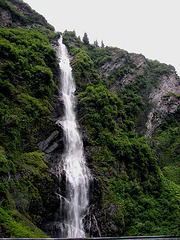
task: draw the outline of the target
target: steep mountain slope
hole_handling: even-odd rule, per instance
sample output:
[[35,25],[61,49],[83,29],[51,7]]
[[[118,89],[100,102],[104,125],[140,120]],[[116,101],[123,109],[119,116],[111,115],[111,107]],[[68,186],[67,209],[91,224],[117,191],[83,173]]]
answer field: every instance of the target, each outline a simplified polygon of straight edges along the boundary
[[[83,222],[88,236],[147,235],[178,235],[180,227],[179,216],[179,198],[180,194],[179,179],[179,142],[179,116],[180,92],[179,79],[173,67],[146,59],[143,55],[131,54],[121,49],[109,47],[101,48],[82,42],[75,33],[66,31],[63,35],[64,42],[67,46],[71,57],[71,63],[77,86],[78,109],[77,114],[82,133],[87,163],[94,178],[91,184],[89,209]],[[62,115],[62,104],[57,92],[58,80],[60,75],[57,63],[56,47],[59,33],[55,33],[45,19],[21,0],[0,0],[0,56],[0,237],[45,237],[49,236],[58,237],[60,231],[58,223],[58,210],[61,203],[58,196],[59,188],[64,189],[55,174],[57,165],[61,159],[63,148],[62,131],[60,127],[55,125],[56,120]]]
[[[79,101],[78,115],[83,133],[86,156],[90,167],[94,175],[95,182],[92,188],[91,203],[89,213],[87,217],[86,227],[90,234],[96,236],[101,235],[105,236],[126,235],[138,235],[179,234],[179,221],[178,217],[179,213],[179,186],[174,183],[173,177],[168,181],[163,175],[158,165],[157,158],[159,162],[163,161],[161,156],[165,150],[159,137],[148,139],[142,135],[152,136],[157,128],[174,113],[178,115],[179,99],[179,78],[176,74],[174,68],[165,64],[161,64],[157,61],[148,60],[144,56],[135,54],[130,54],[123,50],[115,48],[96,48],[95,46],[82,43],[76,36],[74,32],[64,32],[64,40],[72,56],[72,65],[76,81],[78,86],[77,93]],[[176,175],[179,175],[179,155],[177,155],[176,162],[171,158],[171,163],[175,164]],[[179,134],[178,122],[172,121],[172,125],[176,128],[176,134]],[[177,137],[174,149],[179,150],[179,141]],[[156,148],[157,140],[159,146],[158,151]],[[155,147],[152,147],[151,142],[153,142]],[[169,158],[173,157],[169,153]],[[87,224],[89,220],[92,224]],[[167,174],[164,169],[165,177]]]
[[[0,27],[0,237],[44,237],[48,236],[42,230],[38,229],[44,220],[56,206],[55,186],[56,184],[52,174],[49,170],[48,163],[44,158],[44,153],[37,148],[37,142],[41,141],[53,131],[57,128],[50,119],[51,112],[53,108],[53,103],[57,94],[57,88],[56,84],[58,76],[58,71],[56,51],[50,46],[56,44],[57,34],[50,30],[51,28],[44,18],[33,11],[25,4],[21,1],[0,1],[0,23],[2,27]],[[5,28],[10,26],[14,28]]]
[[[165,64],[161,64],[157,61],[151,61],[147,59],[142,55],[133,54],[129,54],[125,51],[121,51],[113,56],[111,62],[106,63],[99,69],[100,75],[103,79],[112,79],[109,87],[109,90],[118,95],[124,90],[129,89],[134,92],[141,96],[145,105],[144,110],[146,107],[146,114],[142,113],[141,119],[138,119],[139,121],[143,119],[145,120],[145,124],[140,123],[140,129],[138,131],[142,132],[151,137],[154,131],[162,122],[166,118],[169,113],[173,113],[177,111],[178,106],[180,105],[180,101],[176,95],[180,95],[180,87],[179,78],[176,74],[174,67]],[[140,83],[139,89],[134,90],[132,85],[136,85]],[[139,125],[137,120],[137,126]],[[141,129],[144,128],[144,131]]]
[[21,27],[30,28],[34,27],[47,29],[54,30],[54,28],[49,24],[48,23],[44,17],[33,10],[32,10],[30,6],[22,1],[18,0],[0,0],[0,25],[3,27]]

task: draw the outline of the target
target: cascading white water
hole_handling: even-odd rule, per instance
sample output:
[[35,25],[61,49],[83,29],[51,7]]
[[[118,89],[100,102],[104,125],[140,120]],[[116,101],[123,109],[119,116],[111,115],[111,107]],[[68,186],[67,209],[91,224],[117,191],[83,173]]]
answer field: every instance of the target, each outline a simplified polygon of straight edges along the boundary
[[59,167],[59,176],[63,174],[66,184],[65,189],[65,196],[59,195],[61,204],[60,208],[65,208],[60,210],[64,215],[64,221],[61,225],[63,229],[61,230],[62,232],[61,237],[70,237],[74,238],[81,237],[85,237],[85,233],[82,220],[85,215],[88,205],[88,197],[90,174],[89,170],[86,165],[83,149],[83,145],[82,140],[80,134],[78,130],[78,124],[76,118],[75,111],[76,103],[76,99],[74,95],[76,89],[74,80],[72,76],[72,69],[70,65],[70,61],[66,47],[62,42],[62,38],[60,38],[59,43],[59,64],[61,72],[61,84],[59,92],[61,98],[64,104],[64,114],[63,119],[59,119],[56,123],[62,126],[64,134],[64,142],[65,148],[62,160],[62,163]]

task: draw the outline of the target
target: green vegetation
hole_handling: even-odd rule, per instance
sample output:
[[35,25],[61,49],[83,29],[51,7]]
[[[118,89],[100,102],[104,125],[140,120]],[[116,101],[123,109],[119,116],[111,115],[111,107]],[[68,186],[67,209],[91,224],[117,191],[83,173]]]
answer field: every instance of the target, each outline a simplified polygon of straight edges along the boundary
[[94,63],[95,68],[98,68],[102,66],[105,62],[110,62],[112,59],[112,53],[110,49],[111,48],[105,47],[107,48],[102,48],[96,47],[91,51],[90,50],[89,54]]
[[147,69],[151,70],[150,71],[150,82],[153,86],[157,87],[158,85],[159,79],[162,74],[164,74],[168,76],[171,73],[172,69],[171,71],[172,66],[170,65],[163,64],[157,61],[158,60],[153,61],[151,60],[147,60],[148,65]]
[[[54,31],[54,27],[49,24],[48,23],[45,18],[33,10],[32,10],[30,6],[24,2],[20,0],[0,0],[0,8],[1,8],[9,12],[11,16],[12,20],[7,23],[7,27],[15,27],[19,26],[23,27],[30,26],[36,26]],[[19,9],[24,9],[24,12],[19,11]]]
[[154,141],[154,145],[156,145],[156,151],[159,152],[159,164],[163,169],[163,167],[171,165],[171,166],[180,164],[179,163],[180,155],[180,128],[179,124],[180,120],[180,110],[179,110],[174,114],[172,114],[168,116],[166,120],[157,130],[153,139]]
[[[103,86],[87,86],[86,92],[78,94],[80,101],[81,124],[87,128],[88,134],[89,145],[95,146],[93,158],[93,163],[98,166],[102,181],[104,181],[104,194],[103,199],[105,209],[113,203],[122,205],[121,209],[114,217],[116,222],[124,228],[123,235],[155,235],[172,234],[177,235],[179,223],[178,217],[179,210],[178,203],[179,201],[176,193],[180,194],[180,189],[175,186],[170,182],[166,185],[166,181],[162,176],[158,168],[156,160],[150,148],[147,143],[145,138],[139,138],[133,131],[134,125],[132,121],[128,120],[122,103],[117,96],[112,94]],[[122,234],[122,232],[114,233],[115,234]]]
[[56,40],[56,34],[49,30],[29,29],[12,29],[0,28],[0,127],[0,174],[1,178],[0,183],[0,195],[1,209],[0,220],[1,224],[0,233],[0,237],[48,237],[36,227],[41,227],[42,220],[44,216],[44,210],[48,205],[49,197],[47,197],[47,189],[44,188],[44,181],[52,190],[53,186],[53,181],[49,172],[42,152],[37,149],[37,143],[45,138],[45,135],[49,133],[54,127],[50,121],[50,111],[57,88],[54,82],[55,80],[54,74],[57,70],[57,62],[56,51],[51,48],[50,41]]
[[170,180],[179,185],[180,185],[180,161],[179,163],[180,157],[180,124],[179,126],[180,118],[180,112],[179,110],[174,114],[172,114],[168,116],[166,120],[157,130],[153,139],[153,147],[155,150],[156,154],[158,157],[159,166],[160,166],[165,177]]
[[[84,136],[84,145],[95,175],[100,182],[101,190],[94,186],[94,198],[104,211],[99,226],[104,235],[178,235],[180,227],[179,217],[180,213],[180,189],[179,168],[180,151],[179,110],[174,114],[170,114],[157,130],[151,140],[136,132],[137,128],[142,130],[146,119],[149,106],[147,96],[153,87],[157,87],[162,74],[169,76],[172,70],[171,66],[154,61],[146,60],[146,65],[141,70],[130,53],[117,48],[107,47],[98,47],[98,43],[91,45],[86,34],[83,41],[73,32],[64,31],[63,40],[67,47],[72,58],[71,64],[77,85],[78,111],[78,117]],[[43,153],[37,148],[37,143],[45,139],[55,128],[50,119],[52,105],[58,92],[56,84],[57,66],[57,59],[56,52],[50,45],[55,44],[59,34],[52,31],[53,29],[44,18],[29,8],[22,0],[0,0],[0,8],[6,10],[11,13],[12,21],[8,23],[7,28],[0,27],[0,237],[48,238],[40,229],[47,216],[46,210],[51,211],[49,205],[53,202],[54,180],[50,172]],[[100,69],[106,64],[118,64],[114,69],[105,75],[101,74]],[[22,6],[31,14],[31,18],[26,14],[19,11]],[[169,93],[165,98],[173,97],[179,99],[179,95]],[[133,76],[125,86],[123,80],[128,76]],[[111,223],[113,227],[104,229],[107,223]],[[15,27],[27,27],[27,29]]]
[[1,233],[7,233],[2,237],[21,238],[47,238],[48,236],[46,235],[39,229],[30,221],[24,216],[17,211],[16,210],[12,210],[6,211],[2,208],[0,206],[0,225],[1,225],[0,229]]
[[[91,149],[93,164],[97,167],[96,174],[100,177],[103,188],[102,205],[104,210],[107,214],[104,220],[106,222],[112,222],[116,225],[118,230],[110,231],[106,230],[106,234],[117,236],[118,235],[179,235],[179,203],[180,189],[177,185],[179,176],[178,167],[164,167],[162,173],[158,165],[160,160],[167,166],[164,159],[160,158],[157,163],[156,155],[150,145],[148,139],[137,134],[134,129],[148,104],[146,97],[147,92],[155,83],[153,73],[157,78],[165,71],[167,75],[171,69],[159,63],[153,62],[149,63],[151,66],[151,81],[148,80],[147,68],[144,73],[136,75],[135,80],[126,85],[123,89],[119,91],[117,96],[108,90],[115,82],[119,84],[121,79],[127,74],[133,74],[133,68],[138,69],[127,54],[120,54],[126,60],[126,64],[114,70],[108,78],[103,79],[93,76],[94,69],[98,70],[103,64],[109,62],[118,51],[110,48],[105,49],[84,44],[80,44],[80,40],[76,37],[75,33],[65,31],[64,36],[65,42],[73,55],[72,63],[74,75],[78,84],[77,95],[79,101],[78,114],[81,126],[86,137],[85,142],[85,148]],[[174,135],[170,134],[170,130],[162,131],[169,140],[166,145],[173,149],[174,155],[168,157],[179,163],[179,156],[176,154],[179,148],[176,140],[174,147],[172,142],[176,137],[177,126],[173,127]],[[113,217],[108,216],[109,209],[113,208],[114,205]],[[162,140],[156,152],[161,148],[165,149]],[[176,122],[175,118],[168,121]],[[177,160],[173,158],[177,155]],[[73,33],[73,42],[71,39]],[[173,170],[173,176],[170,177]],[[159,138],[162,136],[158,134]],[[167,152],[170,150],[166,148]]]
[[[33,146],[37,140],[39,134],[45,130],[44,128],[45,124],[48,120],[50,112],[49,113],[50,102],[56,89],[53,79],[53,74],[51,69],[55,69],[57,65],[56,58],[56,53],[49,45],[47,35],[35,30],[21,30],[1,29],[0,34],[0,47],[1,55],[0,78],[1,93],[0,94],[1,101],[0,106],[2,115],[1,116],[1,129],[0,133],[2,146],[7,150],[11,152],[17,150],[18,152],[24,150],[28,144],[29,151],[31,145]],[[39,123],[38,119],[42,119]],[[31,139],[28,138],[31,134]]]

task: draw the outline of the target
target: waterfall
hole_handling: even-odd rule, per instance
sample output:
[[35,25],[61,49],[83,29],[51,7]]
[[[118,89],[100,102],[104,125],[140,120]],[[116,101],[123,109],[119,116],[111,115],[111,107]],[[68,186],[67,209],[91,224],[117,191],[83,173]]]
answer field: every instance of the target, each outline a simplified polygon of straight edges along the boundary
[[76,89],[74,80],[72,76],[72,69],[70,65],[70,61],[66,47],[62,42],[62,36],[59,41],[59,49],[58,53],[59,55],[59,65],[61,72],[61,80],[59,92],[59,96],[62,100],[64,105],[64,114],[63,118],[59,119],[56,124],[60,125],[63,129],[64,137],[64,151],[61,163],[58,168],[59,172],[59,177],[63,180],[65,184],[64,191],[64,195],[59,194],[60,202],[61,227],[61,237],[75,238],[79,237],[81,238],[85,237],[85,233],[83,225],[83,219],[86,213],[88,205],[88,197],[90,174],[89,170],[86,165],[83,149],[83,143],[78,128],[78,124],[76,118],[75,110],[76,104],[75,91]]

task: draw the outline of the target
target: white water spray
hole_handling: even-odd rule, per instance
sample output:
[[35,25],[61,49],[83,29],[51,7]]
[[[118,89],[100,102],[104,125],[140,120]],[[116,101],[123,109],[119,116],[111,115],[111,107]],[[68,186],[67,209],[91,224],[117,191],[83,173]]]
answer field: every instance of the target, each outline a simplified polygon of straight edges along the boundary
[[61,225],[63,229],[62,230],[62,237],[70,237],[74,238],[81,237],[81,238],[85,237],[85,233],[82,221],[86,213],[88,205],[88,197],[89,185],[90,173],[86,165],[83,150],[83,145],[82,140],[80,134],[78,130],[78,126],[75,113],[76,101],[74,94],[76,89],[74,80],[72,76],[72,71],[68,54],[66,47],[62,42],[62,38],[60,38],[59,43],[59,58],[60,62],[59,64],[61,72],[61,85],[59,94],[64,104],[64,115],[63,119],[59,119],[56,123],[62,126],[64,133],[64,142],[65,150],[64,150],[62,166],[58,168],[60,172],[59,174],[64,176],[66,184],[66,192],[64,197],[60,196],[60,203],[61,201],[60,211],[64,211],[64,221]]

